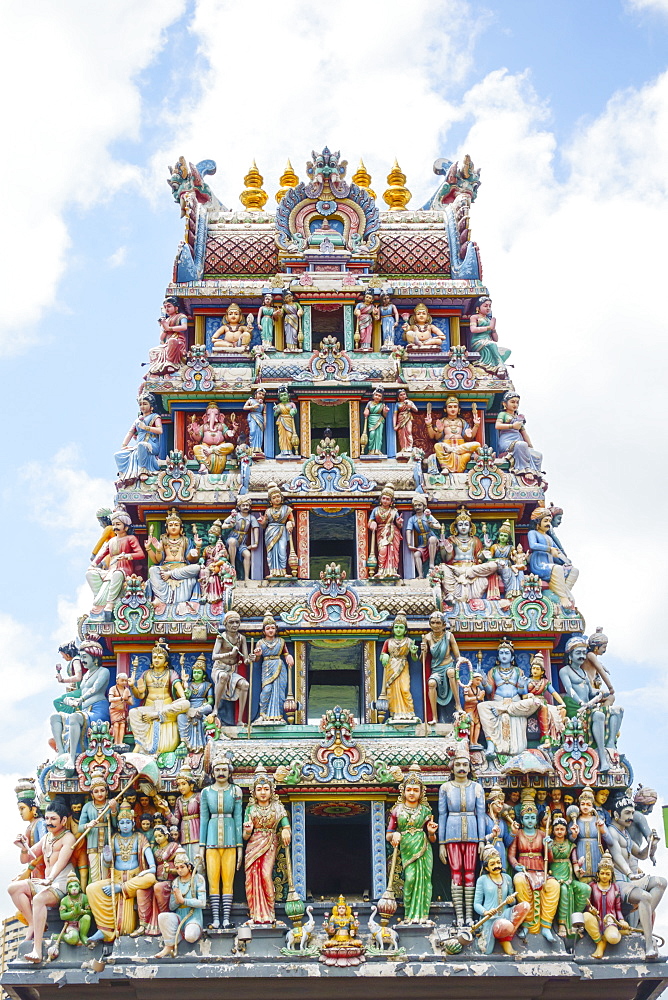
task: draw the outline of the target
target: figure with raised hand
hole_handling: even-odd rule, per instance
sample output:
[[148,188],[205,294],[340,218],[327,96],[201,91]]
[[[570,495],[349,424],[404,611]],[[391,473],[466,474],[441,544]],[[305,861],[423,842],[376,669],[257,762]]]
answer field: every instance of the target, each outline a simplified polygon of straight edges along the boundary
[[511,868],[515,873],[513,881],[519,900],[531,905],[524,922],[531,934],[541,934],[549,943],[555,941],[552,925],[559,904],[560,892],[559,882],[545,871],[545,842],[546,834],[537,829],[538,817],[536,806],[532,800],[526,798],[521,807],[521,826],[508,850],[508,858]]
[[177,720],[179,715],[188,711],[190,704],[186,698],[181,678],[169,665],[169,648],[160,640],[152,647],[150,667],[137,677],[138,658],[134,657],[130,683],[130,688],[134,696],[142,702],[140,706],[130,709],[129,720],[137,748],[144,753],[153,755],[176,750],[181,741]]
[[424,421],[427,434],[434,442],[434,451],[439,469],[455,473],[464,472],[474,453],[480,449],[480,442],[474,439],[482,420],[477,412],[477,407],[473,404],[471,417],[472,425],[462,416],[459,400],[456,396],[451,395],[446,398],[443,416],[434,420],[429,406]]
[[261,764],[256,769],[249,802],[246,808],[243,825],[243,837],[247,844],[245,854],[245,888],[251,923],[273,925],[276,921],[273,873],[279,842],[287,849],[291,839],[291,831],[287,814],[276,793],[274,782]]
[[259,703],[259,721],[280,724],[284,722],[284,706],[288,685],[288,670],[294,668],[294,658],[288,653],[285,640],[277,634],[277,625],[272,615],[267,612],[263,621],[263,636],[255,646],[254,658],[261,661],[261,689]]
[[496,318],[491,315],[492,303],[490,297],[484,296],[479,299],[475,313],[470,318],[470,341],[469,350],[480,354],[480,366],[498,374],[505,372],[505,362],[511,354],[510,350],[500,346],[496,329]]
[[499,788],[492,788],[488,795],[487,804],[487,811],[485,819],[485,843],[495,849],[501,858],[502,868],[505,872],[507,866],[507,849],[513,841],[514,834],[510,829],[504,814],[506,810],[505,796],[503,790]]
[[50,717],[51,728],[58,754],[69,753],[68,765],[71,770],[75,770],[75,757],[83,748],[88,727],[94,722],[109,722],[109,704],[104,694],[109,686],[110,673],[108,669],[102,666],[103,647],[97,642],[89,639],[81,643],[79,655],[84,673],[80,689],[80,695],[73,694],[64,698],[72,710],[68,713],[57,713]]
[[239,707],[238,720],[241,725],[245,711],[249,688],[248,680],[236,668],[250,663],[246,638],[240,631],[241,621],[239,614],[231,610],[225,614],[224,622],[220,625],[213,651],[211,676],[214,686],[214,714],[219,715],[221,704],[226,703],[233,705],[236,701]]
[[156,614],[162,614],[169,608],[174,609],[178,615],[199,610],[198,604],[192,601],[197,586],[201,568],[199,561],[202,548],[202,543],[195,525],[193,529],[193,545],[189,541],[181,518],[176,509],[172,507],[165,520],[165,530],[158,539],[150,533],[146,543],[146,551],[154,564],[149,567],[148,576]]
[[253,394],[245,403],[243,408],[247,415],[250,443],[254,456],[263,457],[264,438],[266,423],[266,406],[265,402],[266,390],[262,387],[258,387]]
[[104,613],[106,620],[112,620],[115,603],[122,594],[128,577],[135,572],[133,564],[144,559],[144,553],[136,537],[128,532],[132,522],[130,517],[124,509],[118,509],[111,514],[111,525],[114,535],[102,546],[86,574],[86,579],[94,595],[94,605],[91,609],[91,614]]
[[109,876],[109,865],[107,859],[110,831],[115,828],[118,805],[117,800],[112,800],[108,808],[108,787],[104,775],[94,775],[91,779],[91,797],[82,807],[77,828],[74,832],[79,836],[86,831],[86,844],[89,874],[86,881],[98,881]]
[[[118,831],[111,838],[113,861],[110,879],[106,878],[90,883],[87,889],[87,895],[98,929],[90,938],[90,942],[113,941],[116,937],[126,935],[137,937],[144,935],[148,929],[151,921],[153,906],[152,888],[156,880],[156,866],[152,848],[143,833],[135,831],[134,813],[123,804],[118,813],[117,822]],[[112,895],[117,897],[114,901]]]
[[391,638],[384,642],[380,656],[380,661],[384,669],[382,690],[389,703],[390,718],[394,720],[415,720],[414,704],[410,689],[410,657],[416,658],[418,654],[418,646],[407,636],[407,617],[402,611],[395,618],[392,628],[393,633]]
[[483,954],[492,954],[495,941],[499,941],[505,955],[516,955],[511,942],[529,911],[531,905],[527,902],[513,903],[516,896],[511,877],[504,871],[502,859],[496,847],[486,846],[482,852],[481,866],[482,872],[476,882],[473,906],[474,912],[481,918],[489,917],[481,927],[477,946]]
[[[200,845],[206,852],[206,867],[212,917],[212,930],[233,928],[231,920],[234,874],[242,866],[242,790],[232,781],[233,767],[227,756],[218,756],[212,761],[213,784],[206,787],[200,792],[201,823],[200,834]],[[222,924],[221,919],[221,901],[222,905]]]
[[429,921],[429,914],[432,898],[432,883],[433,855],[430,843],[435,842],[439,825],[435,822],[428,800],[419,765],[415,763],[410,765],[408,772],[400,787],[398,800],[390,813],[386,838],[395,850],[399,851],[404,872],[404,885],[403,896],[404,914],[403,923],[422,924]]
[[475,889],[475,869],[480,847],[486,836],[484,789],[481,784],[472,778],[470,756],[467,741],[461,741],[461,745],[456,750],[452,765],[452,779],[443,783],[439,790],[439,856],[442,863],[450,866],[452,882],[452,897],[458,926],[473,923],[473,904]]
[[462,505],[451,525],[449,535],[441,543],[445,562],[438,568],[442,575],[442,584],[446,598],[452,601],[469,601],[485,598],[489,584],[489,578],[497,573],[498,566],[494,560],[486,558],[483,543],[477,536],[475,526],[468,510]]
[[527,718],[537,712],[542,703],[528,691],[528,680],[516,660],[514,644],[508,639],[504,639],[499,643],[496,662],[488,672],[484,684],[489,700],[479,703],[478,712],[488,745],[488,755],[502,754],[511,755],[519,754],[527,748]]
[[188,321],[179,299],[175,296],[168,296],[163,303],[163,315],[157,320],[161,328],[160,337],[160,346],[149,349],[149,361],[147,376],[155,376],[164,377],[177,371],[187,351],[187,333]]
[[121,450],[114,455],[118,471],[118,484],[123,487],[141,482],[154,475],[159,471],[158,458],[160,447],[160,440],[163,430],[161,418],[155,411],[156,397],[150,393],[143,393],[138,400],[140,412],[138,418],[129,430],[123,441]]

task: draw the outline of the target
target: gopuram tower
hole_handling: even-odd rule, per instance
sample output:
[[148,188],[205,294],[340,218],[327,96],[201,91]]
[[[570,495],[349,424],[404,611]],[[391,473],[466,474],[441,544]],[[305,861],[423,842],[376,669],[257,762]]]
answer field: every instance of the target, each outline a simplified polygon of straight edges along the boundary
[[548,498],[544,461],[507,368],[513,337],[494,314],[469,222],[481,175],[472,162],[435,161],[438,188],[424,208],[412,210],[405,176],[395,161],[380,203],[363,162],[349,180],[346,160],[327,148],[313,155],[301,181],[288,160],[272,212],[255,162],[245,177],[241,211],[225,209],[206,182],[216,163],[178,161],[168,180],[186,228],[138,392],[138,412],[115,456],[117,491],[108,509],[97,511],[101,532],[87,576],[92,600],[55,680],[50,759],[18,785],[21,875],[8,890],[31,935],[2,978],[12,998],[210,998],[229,990],[236,997],[442,997],[655,997],[668,981],[652,922],[667,883],[652,865],[658,839],[649,818],[657,793],[636,784],[621,732],[623,713],[605,665],[606,635],[588,629],[577,605],[577,557],[561,539],[562,510]]

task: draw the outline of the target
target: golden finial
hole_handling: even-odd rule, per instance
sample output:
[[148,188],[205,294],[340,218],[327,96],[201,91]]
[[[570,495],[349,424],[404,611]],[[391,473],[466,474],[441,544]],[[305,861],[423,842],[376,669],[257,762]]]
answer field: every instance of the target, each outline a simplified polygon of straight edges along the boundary
[[281,187],[275,196],[277,203],[279,203],[288,191],[293,188],[299,183],[299,179],[294,170],[289,159],[288,158],[285,170],[278,181]]
[[359,167],[355,174],[352,177],[352,181],[361,188],[367,190],[371,197],[376,198],[375,192],[370,188],[371,176],[368,172],[364,164],[362,159],[360,159]]
[[252,166],[244,178],[244,182],[246,186],[245,190],[240,194],[240,201],[248,211],[255,212],[261,212],[268,199],[268,194],[262,189],[263,178],[258,169],[254,160]]
[[405,187],[406,175],[401,171],[396,158],[393,167],[386,179],[390,185],[383,195],[383,199],[388,205],[390,210],[403,210],[411,199],[411,192]]

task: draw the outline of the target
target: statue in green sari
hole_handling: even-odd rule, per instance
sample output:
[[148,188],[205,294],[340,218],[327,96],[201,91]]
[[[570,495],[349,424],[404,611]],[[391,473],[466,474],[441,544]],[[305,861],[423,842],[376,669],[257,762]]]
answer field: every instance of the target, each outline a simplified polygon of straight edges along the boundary
[[361,439],[362,452],[366,450],[369,455],[383,456],[383,440],[385,423],[389,408],[384,402],[384,390],[378,385],[373,391],[371,400],[364,409],[363,414],[365,419],[364,430]]
[[427,800],[426,788],[422,781],[419,764],[412,764],[401,785],[398,801],[391,811],[386,836],[389,843],[400,853],[404,874],[404,914],[403,923],[412,924],[429,923],[429,912],[432,899],[432,882],[433,854],[430,844],[436,840],[438,828]]
[[558,926],[557,934],[561,937],[575,937],[578,932],[572,923],[572,917],[575,912],[581,913],[586,909],[591,891],[590,885],[578,879],[581,873],[576,848],[571,841],[567,839],[567,820],[562,814],[556,814],[552,822],[552,837],[549,842],[548,852],[549,872],[558,882],[560,892],[557,916]]

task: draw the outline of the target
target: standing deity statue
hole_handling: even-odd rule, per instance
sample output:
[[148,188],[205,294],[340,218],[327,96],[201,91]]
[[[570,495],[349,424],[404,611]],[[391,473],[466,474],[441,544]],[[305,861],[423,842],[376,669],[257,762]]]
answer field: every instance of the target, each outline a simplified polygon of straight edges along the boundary
[[522,827],[515,836],[508,850],[508,859],[514,872],[514,884],[519,900],[530,904],[531,909],[524,921],[530,934],[540,933],[549,942],[555,942],[552,926],[559,902],[560,890],[558,881],[553,877],[546,874],[544,861],[545,853],[545,834],[537,828],[538,816],[535,804],[527,798],[521,808],[521,819]]
[[384,642],[380,656],[380,661],[384,669],[382,692],[388,701],[391,719],[398,721],[415,721],[415,710],[410,688],[410,659],[418,657],[418,645],[407,636],[407,618],[403,612],[395,617],[392,637]]
[[[46,927],[48,910],[57,906],[66,894],[68,881],[75,872],[70,860],[74,848],[75,838],[68,828],[69,811],[64,799],[57,797],[48,804],[44,818],[47,833],[29,850],[21,849],[21,864],[28,864],[29,878],[20,878],[10,883],[8,891],[13,904],[25,920],[27,927],[26,940],[33,940],[33,949],[21,958],[35,964],[41,963],[43,937]],[[37,877],[33,874],[43,861],[44,873]]]
[[395,346],[395,332],[399,322],[399,316],[397,308],[392,302],[389,293],[383,292],[380,298],[381,300],[379,309],[379,313],[381,324],[382,351],[392,351]]
[[181,740],[178,725],[178,716],[188,711],[190,704],[186,698],[182,682],[177,673],[169,667],[169,648],[158,640],[151,653],[151,665],[137,678],[137,671],[139,663],[137,656],[133,660],[130,687],[133,695],[143,703],[129,711],[129,720],[137,748],[143,753],[155,755],[176,750]]
[[506,808],[505,798],[503,790],[499,788],[493,788],[489,793],[487,803],[487,811],[485,819],[485,843],[496,850],[501,860],[503,872],[507,870],[507,849],[513,841],[514,833],[510,830],[508,822],[504,815]]
[[397,439],[397,457],[410,457],[414,448],[413,431],[414,414],[418,412],[416,404],[409,399],[405,388],[400,388],[397,393],[397,401],[393,416],[393,425]]
[[429,921],[429,913],[432,897],[433,854],[429,843],[435,842],[439,827],[435,821],[428,801],[419,766],[412,763],[400,787],[399,798],[390,813],[386,838],[395,851],[399,851],[403,867],[404,881],[403,897],[404,913],[403,923],[422,924]]
[[436,554],[438,549],[441,526],[428,509],[424,494],[415,494],[412,500],[413,513],[408,520],[405,528],[407,545],[412,554],[417,578],[423,578],[423,564],[428,561],[430,570],[434,568]]
[[251,340],[254,320],[253,316],[249,315],[245,324],[239,304],[233,302],[228,306],[221,325],[212,335],[212,353],[231,353],[248,354]]
[[572,588],[578,577],[578,572],[566,558],[562,550],[556,547],[549,533],[551,522],[551,513],[543,506],[538,506],[530,516],[535,527],[528,532],[528,541],[530,552],[529,564],[531,573],[546,581],[550,589],[558,598],[563,608],[570,610],[575,608],[572,592]]
[[254,660],[261,660],[261,689],[259,701],[259,721],[277,724],[285,722],[283,714],[288,685],[288,671],[294,667],[294,660],[287,650],[285,640],[277,634],[277,626],[272,614],[266,614],[263,621],[263,636],[255,645]]
[[292,537],[295,525],[292,508],[283,502],[283,494],[275,482],[268,485],[267,495],[270,505],[259,519],[260,524],[264,530],[264,538],[265,550],[269,571],[269,577],[286,577],[289,558],[294,557],[294,545]]
[[31,850],[35,845],[47,832],[45,822],[37,801],[35,783],[35,778],[25,778],[19,780],[15,788],[18,810],[22,820],[28,825],[14,840],[14,844],[30,854]]
[[238,496],[235,508],[222,523],[222,529],[228,532],[226,542],[230,561],[235,567],[237,556],[241,557],[245,581],[251,579],[251,569],[252,553],[258,548],[259,540],[259,523],[257,519],[252,513],[252,501],[246,497]]
[[462,740],[462,746],[456,750],[452,765],[452,779],[442,784],[439,790],[439,856],[442,863],[450,866],[452,882],[452,897],[458,926],[473,923],[473,903],[475,891],[475,869],[480,847],[486,836],[484,788],[472,778],[470,756],[467,744]]
[[445,562],[439,569],[442,574],[442,584],[446,598],[450,601],[469,601],[486,597],[490,577],[496,574],[498,569],[496,562],[492,559],[484,561],[489,554],[476,534],[476,528],[467,509],[462,506],[450,528],[450,537],[443,539],[441,543]]
[[111,730],[115,746],[123,746],[127,727],[127,719],[132,699],[132,694],[129,688],[129,677],[124,671],[117,671],[115,684],[109,688],[108,695]]
[[266,423],[266,406],[265,402],[266,390],[262,387],[258,387],[253,394],[244,404],[244,410],[247,414],[249,431],[250,445],[256,457],[263,457],[264,438]]
[[200,569],[198,577],[202,600],[211,605],[219,605],[224,599],[226,587],[233,587],[236,577],[235,570],[230,560],[225,542],[222,540],[223,524],[218,518],[209,526],[208,543],[202,550],[200,560]]
[[585,881],[591,882],[596,876],[603,849],[603,840],[606,826],[605,821],[597,812],[594,794],[590,788],[585,788],[581,793],[578,799],[578,805],[568,808],[568,814],[570,822],[569,836],[576,846],[576,853],[581,869],[580,877]]
[[656,960],[658,956],[657,946],[652,934],[654,914],[666,890],[667,880],[661,876],[644,875],[638,866],[638,860],[647,859],[649,852],[649,843],[642,849],[634,843],[629,832],[634,820],[635,807],[633,801],[627,795],[617,799],[612,809],[612,822],[607,829],[606,838],[615,869],[615,877],[622,901],[635,909],[644,937],[646,960]]
[[383,438],[386,418],[390,408],[384,402],[384,391],[382,387],[378,386],[373,389],[371,400],[364,409],[363,414],[365,419],[364,430],[360,439],[362,453],[366,450],[369,455],[384,456],[383,449]]
[[108,788],[105,776],[97,775],[91,779],[91,799],[84,804],[81,810],[77,827],[73,832],[79,837],[86,832],[85,843],[87,854],[88,870],[85,882],[101,880],[109,876],[109,866],[107,857],[111,831],[115,827],[118,805],[117,800],[108,801]]
[[249,682],[235,669],[243,664],[250,664],[246,637],[240,633],[241,618],[236,611],[228,611],[219,629],[212,655],[212,679],[214,686],[214,714],[219,715],[222,702],[231,705],[237,702],[239,706],[238,721],[241,726],[248,696]]
[[64,699],[70,709],[69,713],[63,712],[52,715],[50,721],[51,728],[58,754],[69,753],[68,765],[71,770],[75,770],[75,757],[84,747],[86,734],[91,724],[98,721],[109,722],[109,704],[105,696],[110,677],[109,670],[101,665],[101,658],[104,654],[103,646],[92,640],[84,640],[80,647],[80,660],[85,673],[82,680],[79,695],[72,694]]
[[180,300],[175,296],[168,296],[163,303],[163,315],[157,320],[161,328],[160,337],[160,346],[149,349],[149,361],[147,373],[147,377],[152,376],[164,377],[177,371],[187,351],[187,335],[188,319],[183,311]]
[[176,782],[179,795],[175,802],[173,811],[167,818],[170,825],[177,827],[178,835],[178,842],[191,862],[195,862],[199,850],[200,834],[200,795],[197,789],[197,780],[190,767],[186,762],[181,768]]
[[603,684],[597,687],[590,679],[584,666],[587,655],[587,638],[583,636],[574,636],[564,645],[565,664],[558,673],[565,693],[564,702],[569,717],[577,716],[584,717],[585,727],[595,744],[599,758],[599,772],[608,771],[617,755],[616,745],[623,717],[623,709],[615,705],[611,706],[604,704],[609,692]]
[[304,310],[294,299],[293,293],[288,289],[284,295],[283,303],[281,310],[283,318],[284,351],[290,353],[297,353],[301,351],[303,339],[302,328],[302,319]]
[[269,292],[264,295],[262,305],[259,309],[257,315],[257,325],[260,331],[262,346],[265,351],[273,351],[276,349],[274,340],[275,330],[275,321],[281,314],[281,307],[274,305],[273,295]]
[[168,911],[172,885],[174,879],[177,873],[174,864],[174,856],[182,849],[179,844],[169,840],[169,831],[166,825],[159,823],[152,830],[153,840],[151,844],[156,865],[156,881],[152,887],[153,903],[153,909],[149,926],[146,933],[153,936],[159,933],[158,927],[160,915]]
[[472,409],[472,426],[462,417],[459,399],[452,395],[446,398],[443,416],[434,422],[429,403],[425,420],[426,433],[434,443],[434,452],[439,469],[454,473],[464,472],[473,454],[479,450],[481,445],[475,438],[481,420],[474,403]]
[[576,849],[567,837],[568,820],[562,815],[556,815],[552,822],[552,838],[548,840],[548,868],[550,875],[556,879],[559,884],[560,895],[557,913],[558,935],[563,938],[576,936],[577,930],[573,924],[573,914],[584,911],[589,900],[590,886],[584,881],[580,880],[581,872]]
[[545,662],[542,653],[537,653],[531,658],[530,671],[530,677],[527,683],[527,693],[540,703],[537,713],[537,717],[542,743],[548,747],[559,743],[564,730],[566,714],[566,708],[563,699],[546,675]]
[[197,586],[201,568],[199,562],[202,544],[195,525],[193,529],[193,543],[192,547],[186,535],[182,520],[174,507],[165,518],[165,531],[158,539],[150,533],[146,543],[146,551],[155,564],[149,567],[148,576],[156,614],[163,614],[168,608],[174,609],[178,615],[199,610],[198,604],[192,601]]
[[[200,845],[206,852],[206,865],[213,929],[234,927],[231,920],[234,874],[242,865],[242,791],[232,780],[233,766],[227,757],[214,758],[212,766],[213,784],[206,787],[200,792],[201,823],[200,832]],[[221,921],[221,901],[222,905],[222,926]]]
[[427,684],[427,691],[433,722],[440,722],[439,711],[444,709],[453,701],[457,710],[461,710],[457,678],[457,665],[460,659],[460,652],[454,636],[448,627],[447,618],[439,611],[431,613],[429,620],[430,631],[422,637],[421,649],[423,666],[423,673],[426,673],[426,663],[427,653],[430,657],[430,672]]
[[246,808],[243,825],[243,838],[247,843],[244,862],[246,896],[252,923],[273,925],[276,921],[273,873],[279,841],[287,849],[291,839],[291,829],[285,808],[280,802],[276,793],[273,780],[260,764],[256,769],[249,802]]
[[235,450],[234,439],[238,431],[238,425],[234,412],[230,416],[230,426],[228,427],[225,415],[221,412],[217,403],[211,401],[207,407],[201,423],[191,423],[191,439],[193,443],[193,453],[195,458],[200,464],[199,472],[219,475],[225,471],[228,456]]
[[356,327],[354,339],[356,349],[361,351],[368,352],[372,351],[373,322],[380,318],[379,308],[374,302],[373,291],[367,290],[364,294],[363,301],[357,304],[354,310],[354,314],[356,318]]
[[[156,867],[152,848],[143,833],[135,831],[134,813],[123,805],[119,811],[117,821],[118,831],[112,837],[110,844],[113,857],[112,877],[93,882],[87,888],[87,896],[98,929],[90,938],[91,942],[112,941],[119,936],[139,937],[145,934],[151,922],[153,907],[153,897],[152,888],[156,880]],[[113,900],[111,895],[116,895],[117,899]]]
[[155,412],[156,398],[152,393],[143,393],[139,398],[139,416],[128,432],[122,443],[121,450],[114,455],[118,471],[118,485],[125,487],[142,482],[159,471],[158,458],[160,447],[160,441],[163,431],[161,417]]
[[541,474],[542,454],[533,448],[532,443],[525,428],[527,419],[518,411],[520,395],[513,391],[509,391],[504,394],[502,401],[502,408],[496,420],[495,426],[498,434],[498,448],[500,457],[508,457],[513,472],[520,474],[524,473]]
[[286,458],[299,455],[299,448],[300,442],[296,427],[296,421],[298,417],[297,406],[290,400],[288,387],[284,385],[278,388],[278,401],[274,407],[274,419],[278,436],[279,453],[277,458]]
[[409,350],[441,350],[446,337],[445,333],[432,322],[432,318],[427,307],[424,303],[418,303],[415,307],[413,313],[408,321],[404,323],[403,328]]
[[368,522],[368,527],[371,533],[370,559],[377,563],[376,576],[380,578],[397,578],[399,574],[400,553],[401,547],[403,519],[394,505],[394,488],[388,484],[381,493],[379,505],[374,508]]
[[513,883],[511,877],[505,871],[502,859],[497,848],[488,845],[482,852],[481,863],[482,873],[476,881],[473,907],[475,913],[482,918],[489,917],[482,926],[478,943],[480,951],[484,954],[492,954],[495,941],[499,941],[504,953],[511,956],[516,954],[511,942],[530,909],[530,903],[524,902],[513,904]]
[[86,574],[86,579],[93,592],[95,602],[90,614],[104,613],[106,620],[112,620],[115,602],[122,594],[128,577],[134,573],[133,563],[144,559],[144,553],[136,537],[128,532],[132,520],[125,510],[120,509],[113,512],[111,522],[113,537],[104,543]]
[[510,520],[504,520],[499,528],[496,541],[487,545],[486,526],[483,522],[481,527],[486,547],[497,566],[499,576],[503,585],[504,597],[509,598],[520,594],[525,575],[522,566],[522,560],[518,558],[518,549],[521,553],[521,546],[514,547],[512,541],[512,526]]
[[540,709],[541,703],[536,697],[528,692],[528,680],[516,661],[513,643],[505,638],[499,644],[496,662],[488,672],[483,684],[490,700],[479,703],[478,712],[488,745],[488,755],[493,756],[497,754],[516,755],[527,749],[526,719]]
[[480,366],[498,374],[505,373],[505,362],[512,352],[498,344],[498,335],[496,331],[496,318],[491,315],[492,302],[488,296],[480,298],[476,307],[476,312],[470,318],[470,334],[469,350],[480,354]]

